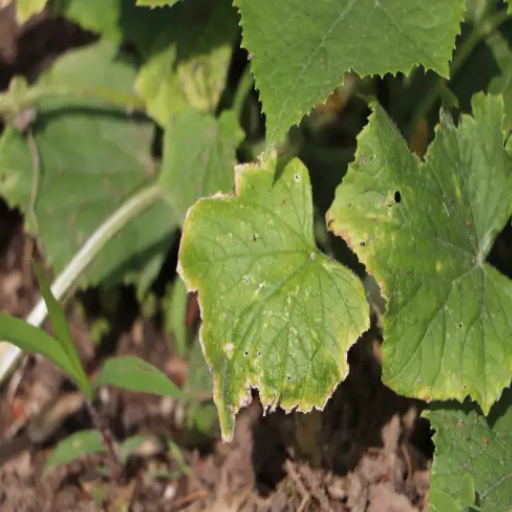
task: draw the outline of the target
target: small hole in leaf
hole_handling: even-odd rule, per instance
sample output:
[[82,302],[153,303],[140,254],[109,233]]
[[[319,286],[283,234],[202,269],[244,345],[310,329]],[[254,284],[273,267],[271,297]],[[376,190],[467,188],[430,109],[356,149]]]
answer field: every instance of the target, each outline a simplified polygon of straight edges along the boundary
[[366,245],[364,241],[362,241],[362,243],[361,241],[359,245],[363,247]]
[[401,195],[400,191],[396,191],[394,194],[394,199],[395,203],[399,204],[401,201]]
[[291,376],[288,375],[287,378],[288,381],[291,381]]
[[243,279],[244,282],[247,286],[249,283],[249,278],[246,276],[244,276]]
[[260,355],[261,357],[261,353],[259,350],[257,353],[258,358]]
[[460,321],[458,325],[460,329],[461,327],[462,329],[463,325]]
[[295,174],[294,177],[295,181],[298,182],[300,181],[300,177],[299,174]]
[[248,356],[248,352],[246,350],[244,353],[244,357],[247,357]]

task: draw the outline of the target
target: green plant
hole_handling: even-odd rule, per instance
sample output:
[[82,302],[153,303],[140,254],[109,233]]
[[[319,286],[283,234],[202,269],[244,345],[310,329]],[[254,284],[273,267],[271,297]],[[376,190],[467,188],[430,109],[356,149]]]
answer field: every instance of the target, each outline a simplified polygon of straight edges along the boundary
[[[184,401],[189,401],[180,389],[155,367],[135,356],[122,356],[106,359],[98,376],[91,382],[83,368],[64,313],[53,295],[41,270],[36,269],[42,295],[48,309],[54,335],[50,335],[43,330],[11,316],[0,312],[0,336],[14,343],[23,350],[44,355],[64,371],[74,382],[84,394],[87,408],[97,430],[79,432],[62,442],[55,450],[46,463],[47,468],[68,462],[84,453],[95,453],[107,450],[110,459],[112,474],[117,481],[120,477],[120,460],[110,432],[92,403],[100,386],[115,386],[133,391],[152,393],[178,398]],[[125,460],[130,451],[126,448],[120,447],[121,461]],[[123,446],[132,446],[132,440],[126,440]]]
[[[145,296],[180,228],[179,271],[189,291],[197,291],[202,317],[201,342],[212,376],[223,438],[231,439],[236,412],[249,400],[249,388],[257,388],[264,407],[305,411],[322,407],[347,372],[346,351],[369,326],[369,309],[356,256],[378,283],[387,306],[383,316],[383,381],[399,393],[432,402],[427,413],[437,431],[431,506],[439,512],[455,509],[507,510],[512,498],[508,460],[502,457],[487,479],[482,468],[510,448],[505,433],[510,426],[509,386],[512,372],[512,283],[488,261],[497,236],[509,224],[512,211],[512,94],[511,7],[499,0],[394,0],[286,1],[215,0],[145,1],[68,0],[50,3],[50,9],[101,35],[99,42],[65,54],[31,86],[17,78],[0,100],[0,110],[8,124],[0,141],[0,194],[24,213],[27,229],[38,237],[46,258],[58,275],[51,290],[60,301],[74,285],[107,287],[129,281]],[[63,368],[90,397],[90,391],[76,356],[65,351],[65,329],[55,338],[2,315],[3,335],[22,349],[41,352]],[[228,69],[238,45],[238,20],[266,120],[266,135],[263,139],[249,72],[232,81]],[[185,292],[176,283],[165,303],[182,354],[186,353],[190,333],[184,328]],[[324,141],[324,128],[341,110],[350,128],[342,149]],[[353,253],[341,248],[317,219],[327,211],[327,229],[345,240]],[[3,378],[21,352],[9,348],[0,372]],[[22,17],[41,9],[45,2],[20,2]],[[39,326],[47,313],[41,302],[27,321]],[[20,127],[20,115],[37,106],[34,124]],[[109,362],[108,384],[120,383],[115,362]],[[163,130],[162,159],[150,150]],[[469,456],[450,459],[453,448]],[[130,56],[119,47],[122,42],[132,45]],[[362,115],[344,113],[347,103]],[[451,399],[476,401],[453,406]],[[472,448],[480,436],[478,459]],[[472,425],[468,435],[458,422]],[[505,412],[494,422],[497,409]]]

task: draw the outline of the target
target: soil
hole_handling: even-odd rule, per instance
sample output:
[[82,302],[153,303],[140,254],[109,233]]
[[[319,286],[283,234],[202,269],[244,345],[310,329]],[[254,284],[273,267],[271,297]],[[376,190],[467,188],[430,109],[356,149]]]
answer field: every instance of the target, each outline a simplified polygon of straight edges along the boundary
[[[129,458],[117,483],[105,473],[104,455],[87,455],[72,463],[43,474],[43,464],[54,445],[76,431],[93,427],[82,399],[49,361],[28,356],[0,390],[0,511],[7,512],[185,511],[240,512],[334,511],[403,512],[428,510],[429,467],[432,454],[429,424],[418,418],[424,404],[397,396],[380,382],[380,337],[376,325],[349,351],[350,374],[321,412],[285,414],[279,411],[265,416],[255,393],[252,403],[238,415],[233,443],[228,444],[207,436],[190,436],[184,426],[181,405],[171,400],[112,389],[101,394],[96,406],[118,442],[138,433],[155,437]],[[136,306],[131,289],[122,289],[119,310],[114,314],[112,333],[98,346],[90,339],[90,317],[73,307],[68,311],[72,332],[88,372],[93,375],[106,355],[136,354],[163,370],[178,384],[187,380],[187,363],[172,352],[169,336],[163,332],[158,318],[144,319]],[[42,15],[20,30],[13,21],[11,7],[0,9],[0,88],[5,89],[14,73],[33,79],[61,51],[91,39],[74,25]],[[0,201],[0,310],[24,318],[39,297],[30,261],[37,256],[37,243],[24,232],[21,215]],[[80,298],[89,312],[98,306],[98,293],[94,290]],[[179,451],[169,449],[163,440],[170,437]]]

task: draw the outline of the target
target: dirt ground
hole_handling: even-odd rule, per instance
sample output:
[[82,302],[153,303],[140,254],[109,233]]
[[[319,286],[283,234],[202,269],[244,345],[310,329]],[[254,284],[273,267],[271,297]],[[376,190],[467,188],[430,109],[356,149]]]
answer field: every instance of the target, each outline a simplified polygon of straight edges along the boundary
[[[91,455],[43,475],[42,465],[56,443],[75,431],[93,427],[82,400],[62,374],[47,361],[34,357],[27,357],[0,392],[0,512],[165,511],[260,512],[314,511],[391,512],[428,511],[429,466],[433,450],[428,423],[418,419],[423,404],[397,396],[381,384],[379,363],[380,343],[378,328],[371,329],[349,353],[350,373],[321,413],[263,415],[257,397],[238,417],[234,441],[228,444],[203,436],[190,436],[184,428],[181,406],[169,399],[116,390],[102,393],[97,405],[117,440],[136,434],[153,435],[155,440],[142,446],[129,459],[117,484],[105,476],[103,455]],[[168,335],[163,333],[158,318],[146,320],[139,315],[129,288],[120,295],[124,306],[116,313],[109,339],[98,346],[91,339],[87,316],[72,308],[68,312],[73,334],[88,372],[92,375],[106,355],[137,354],[167,373],[178,385],[187,380],[187,363],[169,351]],[[14,73],[32,78],[64,49],[81,44],[90,37],[65,21],[37,18],[20,32],[13,23],[9,8],[0,10],[0,87],[4,90]],[[38,245],[24,233],[21,216],[0,201],[0,310],[24,318],[39,297],[30,265]],[[82,300],[94,310],[94,290]],[[171,436],[177,448],[171,451],[163,440]]]

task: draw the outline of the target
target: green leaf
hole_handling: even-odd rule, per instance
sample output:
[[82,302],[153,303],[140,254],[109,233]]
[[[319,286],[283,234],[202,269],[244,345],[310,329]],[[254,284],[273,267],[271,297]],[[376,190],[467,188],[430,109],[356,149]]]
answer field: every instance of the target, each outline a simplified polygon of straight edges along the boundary
[[[512,20],[500,3],[479,0],[472,7],[472,16],[471,23],[464,24],[454,57],[454,61],[461,61],[460,56],[465,56],[464,62],[456,72],[452,74],[452,78],[449,84],[451,88],[459,97],[462,110],[469,112],[471,99],[474,94],[481,91],[496,95],[503,94],[505,110],[505,128],[512,129],[512,90],[510,86],[512,79],[512,52],[509,42],[512,37]],[[482,39],[467,57],[465,51],[479,33],[488,35]]]
[[235,114],[231,111],[224,111],[218,119],[210,115],[203,115],[194,109],[190,108],[185,111],[172,116],[165,130],[163,159],[159,182],[169,198],[180,221],[182,223],[190,206],[200,198],[220,192],[232,192],[234,183],[235,152],[244,135],[238,124]]
[[215,400],[218,408],[222,434],[225,439],[231,439],[235,414],[249,400],[249,388],[258,388],[263,406],[308,411],[314,407],[321,408],[347,371],[346,352],[368,325],[368,308],[361,283],[349,270],[320,253],[314,242],[311,190],[307,169],[296,159],[285,166],[274,157],[258,165],[238,166],[236,172],[236,196],[218,196],[198,201],[188,212],[183,231],[179,255],[179,271],[190,291],[198,290],[202,317],[201,338],[207,360],[213,374]]
[[202,346],[198,338],[196,338],[191,348],[190,353],[187,378],[184,384],[183,391],[189,396],[197,396],[213,389],[213,384],[211,375],[209,369],[202,352]]
[[218,438],[220,434],[219,427],[219,422],[217,410],[211,399],[206,398],[213,389],[213,385],[211,373],[202,351],[202,346],[198,337],[194,341],[190,351],[189,364],[187,374],[187,378],[184,384],[183,391],[191,399],[191,406],[186,413],[186,419],[184,423],[184,431],[185,439],[190,443],[199,441],[196,436],[205,436],[213,439]]
[[470,21],[473,23],[478,23],[481,19],[483,15],[487,12],[494,2],[489,2],[486,0],[466,0],[465,4],[466,2],[464,17],[465,21]]
[[43,471],[47,471],[52,468],[56,468],[74,461],[81,457],[84,454],[104,453],[105,449],[101,434],[96,430],[82,430],[68,437],[62,441],[54,448],[52,452],[46,460]]
[[153,436],[136,435],[126,439],[119,448],[119,457],[121,464],[125,464],[131,454],[132,455],[143,443],[150,441],[154,441],[157,439]]
[[137,6],[144,6],[152,8],[168,6],[172,6],[180,1],[181,0],[137,0],[136,3]]
[[492,51],[495,60],[499,67],[500,73],[491,80],[487,90],[493,94],[503,94],[503,98],[505,107],[505,120],[507,129],[512,129],[512,88],[510,85],[512,81],[512,50],[509,44],[509,38],[512,37],[512,22],[506,23],[500,31],[496,30],[487,39],[487,44]]
[[[57,272],[61,271],[93,232],[131,196],[156,180],[156,170],[150,153],[154,132],[152,123],[133,119],[117,109],[106,108],[104,99],[56,97],[41,101],[37,120],[34,126],[34,139],[38,155],[24,137],[13,128],[6,129],[0,141],[0,192],[10,205],[20,207],[30,221],[32,208],[37,218],[38,232],[47,258]],[[128,223],[119,234],[105,245],[102,251],[87,270],[81,284],[95,284],[108,278],[109,283],[132,280],[157,253],[166,251],[172,241],[171,235],[177,226],[174,214],[168,204],[162,200]],[[67,53],[41,79],[38,86],[109,90],[124,97],[132,94],[135,75],[134,67],[117,55],[117,48],[109,42],[102,42],[85,48]]]
[[172,23],[174,18],[169,7],[155,10],[151,9],[142,9],[137,6],[134,0],[86,0],[53,0],[52,5],[53,16],[63,16],[79,24],[84,29],[99,33],[104,37],[117,44],[124,42],[135,44],[138,50],[146,55],[149,48],[160,35],[165,32]]
[[30,19],[34,15],[38,14],[43,11],[48,0],[17,0],[16,5],[17,16],[17,20],[20,25],[24,23]]
[[188,301],[188,296],[185,284],[179,277],[175,281],[168,286],[162,307],[164,312],[164,330],[172,334],[175,340],[177,352],[180,357],[184,357],[187,351],[188,331],[186,323],[186,316]]
[[167,376],[150,364],[136,356],[127,355],[108,359],[104,363],[100,373],[94,383],[94,387],[109,385],[132,391],[150,393],[180,398],[183,396],[181,391]]
[[46,357],[58,366],[80,386],[85,378],[82,369],[78,370],[70,360],[61,343],[41,329],[33,326],[22,319],[16,318],[4,313],[0,313],[0,339],[7,341],[17,346],[23,351],[35,354],[40,354]]
[[512,283],[485,261],[497,235],[508,221],[512,212],[512,158],[504,149],[504,135],[502,131],[503,107],[501,97],[489,97],[479,94],[473,100],[474,117],[462,115],[457,129],[445,114],[423,165],[409,150],[381,107],[375,105],[369,123],[359,137],[356,155],[327,215],[329,228],[344,238],[381,285],[384,297],[388,302],[384,317],[383,376],[385,383],[399,393],[426,399],[464,399],[468,394],[480,403],[486,413],[510,381],[512,368],[512,345],[510,312],[512,308]]
[[475,501],[475,492],[474,483],[471,475],[466,472],[461,474],[460,478],[461,482],[459,493],[460,500],[462,504],[469,505],[473,505]]
[[429,500],[431,508],[436,512],[463,512],[464,508],[454,497],[449,494],[444,492],[437,489],[430,489],[429,494]]
[[310,2],[295,0],[280,2],[273,0],[234,0],[240,10],[243,30],[243,44],[254,56],[251,62],[267,121],[267,137],[270,143],[280,142],[290,126],[296,124],[318,103],[324,101],[333,90],[342,83],[344,74],[352,70],[363,76],[368,75],[403,72],[407,74],[417,63],[444,76],[448,76],[448,66],[464,10],[464,0],[432,0],[426,3],[421,0],[350,0]]
[[89,400],[92,400],[93,396],[89,381],[85,373],[67,321],[63,310],[55,298],[47,281],[41,269],[36,264],[35,269],[43,298],[46,304],[54,333],[56,339],[60,345],[74,371],[74,375],[79,376],[78,384],[81,389]]
[[174,6],[172,10],[173,18],[167,30],[155,43],[151,48],[150,57],[140,70],[136,83],[136,89],[147,104],[147,111],[160,125],[165,126],[171,115],[184,109],[190,105],[203,112],[211,112],[215,110],[225,85],[234,42],[238,33],[236,11],[232,6],[230,0],[187,0]]
[[[512,459],[509,455],[512,451],[512,392],[508,388],[487,418],[471,404],[458,405],[447,403],[432,404],[426,415],[430,420],[435,431],[433,439],[435,446],[434,460],[431,473],[431,493],[443,493],[459,504],[461,510],[467,507],[485,512],[509,512],[512,501]],[[445,510],[437,507],[438,512]],[[479,506],[475,506],[475,497]]]

